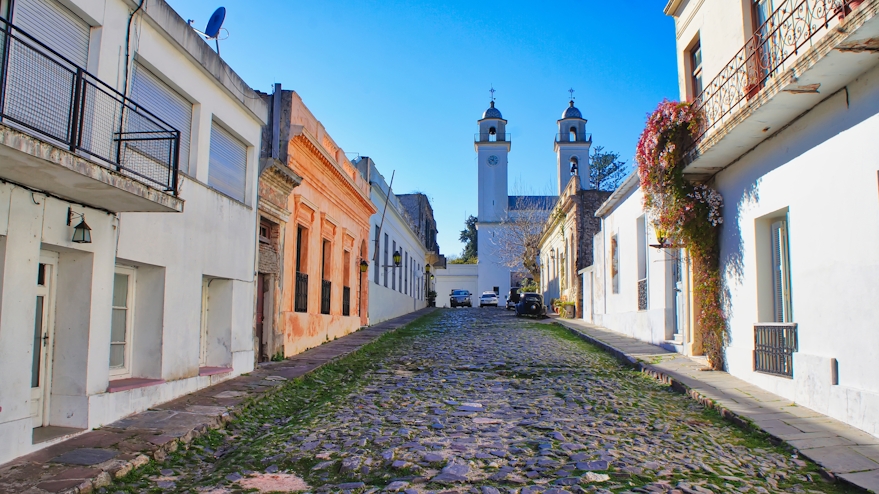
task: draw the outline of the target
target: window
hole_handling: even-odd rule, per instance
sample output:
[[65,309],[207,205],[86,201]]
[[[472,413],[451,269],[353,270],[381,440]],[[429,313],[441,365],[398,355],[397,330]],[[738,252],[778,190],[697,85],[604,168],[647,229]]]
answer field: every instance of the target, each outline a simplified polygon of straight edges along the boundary
[[324,280],[330,280],[331,270],[331,258],[332,250],[331,241],[324,239],[322,243],[322,263],[321,278]]
[[245,198],[246,174],[246,146],[228,131],[213,122],[211,129],[211,138],[209,158],[208,185],[222,193],[243,202]]
[[[391,288],[392,290],[396,290],[396,274],[393,270],[391,273],[392,280],[391,281]],[[396,241],[393,241],[392,246],[392,251],[395,255],[397,251]],[[396,263],[393,264],[396,266]]]
[[131,346],[133,329],[132,325],[134,309],[133,305],[135,284],[135,269],[118,265],[115,272],[112,299],[111,333],[110,342],[110,358],[109,363],[111,376],[115,378],[131,377]]
[[571,127],[569,131],[569,141],[574,142],[578,141],[577,140],[577,131],[576,127]]
[[647,283],[648,271],[648,256],[647,239],[646,218],[643,214],[636,221],[637,256],[638,280],[637,278],[638,300],[638,310],[646,310],[648,303],[648,287]]
[[611,263],[610,269],[612,281],[612,293],[617,294],[619,293],[619,251],[617,235],[613,235],[611,238],[611,243],[610,247],[611,253],[610,257]]
[[404,263],[402,267],[401,271],[405,271],[404,282],[401,288],[403,293],[408,294],[408,279],[409,274],[408,271],[409,261],[408,252],[404,252]]
[[295,269],[294,312],[307,312],[308,302],[308,275],[305,271],[307,267],[308,243],[308,230],[300,225],[297,225],[296,254],[295,252]]
[[375,285],[380,283],[380,274],[378,258],[378,253],[380,242],[380,230],[378,226],[375,226],[375,250],[376,254],[373,260],[374,280]]
[[259,243],[269,244],[271,241],[271,236],[272,228],[271,224],[267,220],[261,219],[259,229]]
[[383,267],[384,271],[384,287],[388,287],[388,268],[389,270],[388,262],[388,258],[389,238],[388,234],[384,234],[384,263]]
[[701,44],[698,39],[692,49],[691,47],[689,54],[691,70],[691,79],[692,95],[694,99],[700,95],[703,91],[702,72],[702,61]]
[[131,85],[130,96],[135,103],[142,106],[162,120],[180,132],[179,163],[179,169],[186,173],[190,173],[189,166],[190,146],[192,115],[192,104],[186,99],[140,64],[135,62],[133,69],[133,76]]
[[782,323],[793,322],[790,290],[790,271],[787,220],[779,220],[771,223],[772,273],[774,318],[774,322]]

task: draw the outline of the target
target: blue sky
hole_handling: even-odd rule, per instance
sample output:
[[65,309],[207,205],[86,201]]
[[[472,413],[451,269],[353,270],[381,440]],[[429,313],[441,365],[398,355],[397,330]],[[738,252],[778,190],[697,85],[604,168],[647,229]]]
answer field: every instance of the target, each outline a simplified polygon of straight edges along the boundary
[[603,2],[593,1],[545,2],[408,1],[268,0],[168,0],[184,19],[195,19],[195,26],[202,30],[215,7],[226,6],[229,38],[221,42],[221,57],[254,88],[269,93],[275,81],[297,92],[351,159],[358,154],[372,157],[387,180],[395,169],[394,192],[424,192],[430,197],[438,225],[440,250],[447,255],[460,253],[459,233],[468,214],[477,215],[476,163],[473,142],[477,121],[489,103],[489,86],[496,88],[496,104],[507,120],[513,146],[509,158],[510,193],[556,194],[553,146],[557,120],[568,103],[568,88],[575,88],[576,106],[582,111],[595,145],[618,152],[630,163],[647,114],[664,98],[678,99],[673,20],[662,13],[664,1]]

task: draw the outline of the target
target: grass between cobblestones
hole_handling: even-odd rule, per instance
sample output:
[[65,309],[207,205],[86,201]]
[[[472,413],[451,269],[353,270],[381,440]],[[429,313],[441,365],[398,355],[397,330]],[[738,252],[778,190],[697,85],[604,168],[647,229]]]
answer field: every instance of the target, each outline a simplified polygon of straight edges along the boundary
[[[162,462],[153,461],[102,490],[113,493],[170,492],[248,492],[229,479],[265,470],[270,466],[280,472],[294,473],[313,486],[359,481],[366,485],[357,492],[385,487],[391,480],[425,475],[425,469],[409,465],[392,470],[377,469],[365,474],[342,471],[343,451],[327,456],[290,454],[290,438],[302,439],[308,434],[324,435],[338,412],[350,405],[349,401],[403,345],[424,336],[446,311],[438,310],[394,331],[387,333],[344,358],[325,365],[305,376],[285,383],[261,398],[247,403],[225,429],[211,431],[171,454]],[[673,391],[670,387],[620,364],[604,351],[576,337],[560,326],[534,322],[526,326],[591,355],[601,363],[590,371],[593,378],[617,381],[636,398],[618,406],[637,410],[643,405],[652,410],[668,406],[685,409],[687,430],[725,431],[723,441],[753,451],[779,454],[790,458],[792,452],[785,448],[771,444],[766,435],[735,426],[718,414]],[[814,464],[807,462],[799,471],[801,478],[791,476],[778,480],[778,488],[787,492],[821,492],[834,493],[857,492],[841,484],[828,482],[820,476]],[[549,378],[564,379],[568,370],[531,364],[527,369],[513,368],[497,371],[502,377],[528,385],[531,381],[542,382]],[[606,472],[612,479],[598,492],[624,492],[656,482],[655,476],[622,471],[612,465]],[[719,474],[701,470],[685,473],[677,471],[661,479],[674,485],[677,481],[706,482],[719,486],[731,484]],[[566,385],[548,391],[559,399],[589,405],[588,400]],[[504,492],[517,486],[484,478],[472,485],[493,486]],[[613,404],[593,403],[595,412],[620,413]],[[377,395],[371,403],[383,410],[394,406]],[[418,399],[428,392],[410,391],[409,398]],[[527,445],[537,455],[541,446],[535,441]],[[570,476],[584,475],[586,470],[567,471]],[[429,467],[438,471],[446,462],[436,462]],[[462,487],[448,491],[466,492],[470,487]],[[563,441],[552,440],[553,447],[559,447]],[[333,467],[320,468],[321,463],[331,463]],[[170,482],[163,490],[157,482]],[[362,443],[359,447],[383,448]],[[436,491],[445,490],[431,482]]]

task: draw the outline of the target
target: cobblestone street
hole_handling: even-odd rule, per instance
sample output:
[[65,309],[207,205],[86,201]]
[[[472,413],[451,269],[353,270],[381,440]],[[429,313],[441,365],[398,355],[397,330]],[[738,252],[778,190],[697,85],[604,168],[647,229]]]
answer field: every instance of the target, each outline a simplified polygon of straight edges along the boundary
[[170,491],[219,493],[240,491],[391,492],[557,493],[594,492],[849,492],[845,486],[826,482],[812,465],[750,433],[744,432],[682,395],[619,364],[608,355],[571,336],[561,327],[517,317],[501,309],[439,310],[344,359],[321,368],[300,381],[290,382],[252,406],[224,430],[211,432],[157,464],[150,464],[106,488],[106,492]]

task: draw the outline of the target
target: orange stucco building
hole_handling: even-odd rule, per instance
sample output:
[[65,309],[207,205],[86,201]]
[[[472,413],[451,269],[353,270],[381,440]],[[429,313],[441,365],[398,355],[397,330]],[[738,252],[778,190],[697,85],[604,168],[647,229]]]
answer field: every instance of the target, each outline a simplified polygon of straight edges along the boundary
[[279,161],[284,162],[302,181],[288,196],[286,209],[291,212],[283,234],[281,292],[279,299],[279,329],[284,335],[283,354],[290,356],[352,332],[367,324],[368,281],[360,269],[360,260],[367,260],[367,243],[370,217],[376,210],[369,198],[369,185],[294,91],[281,91],[275,120],[278,130],[274,138],[279,144]]

